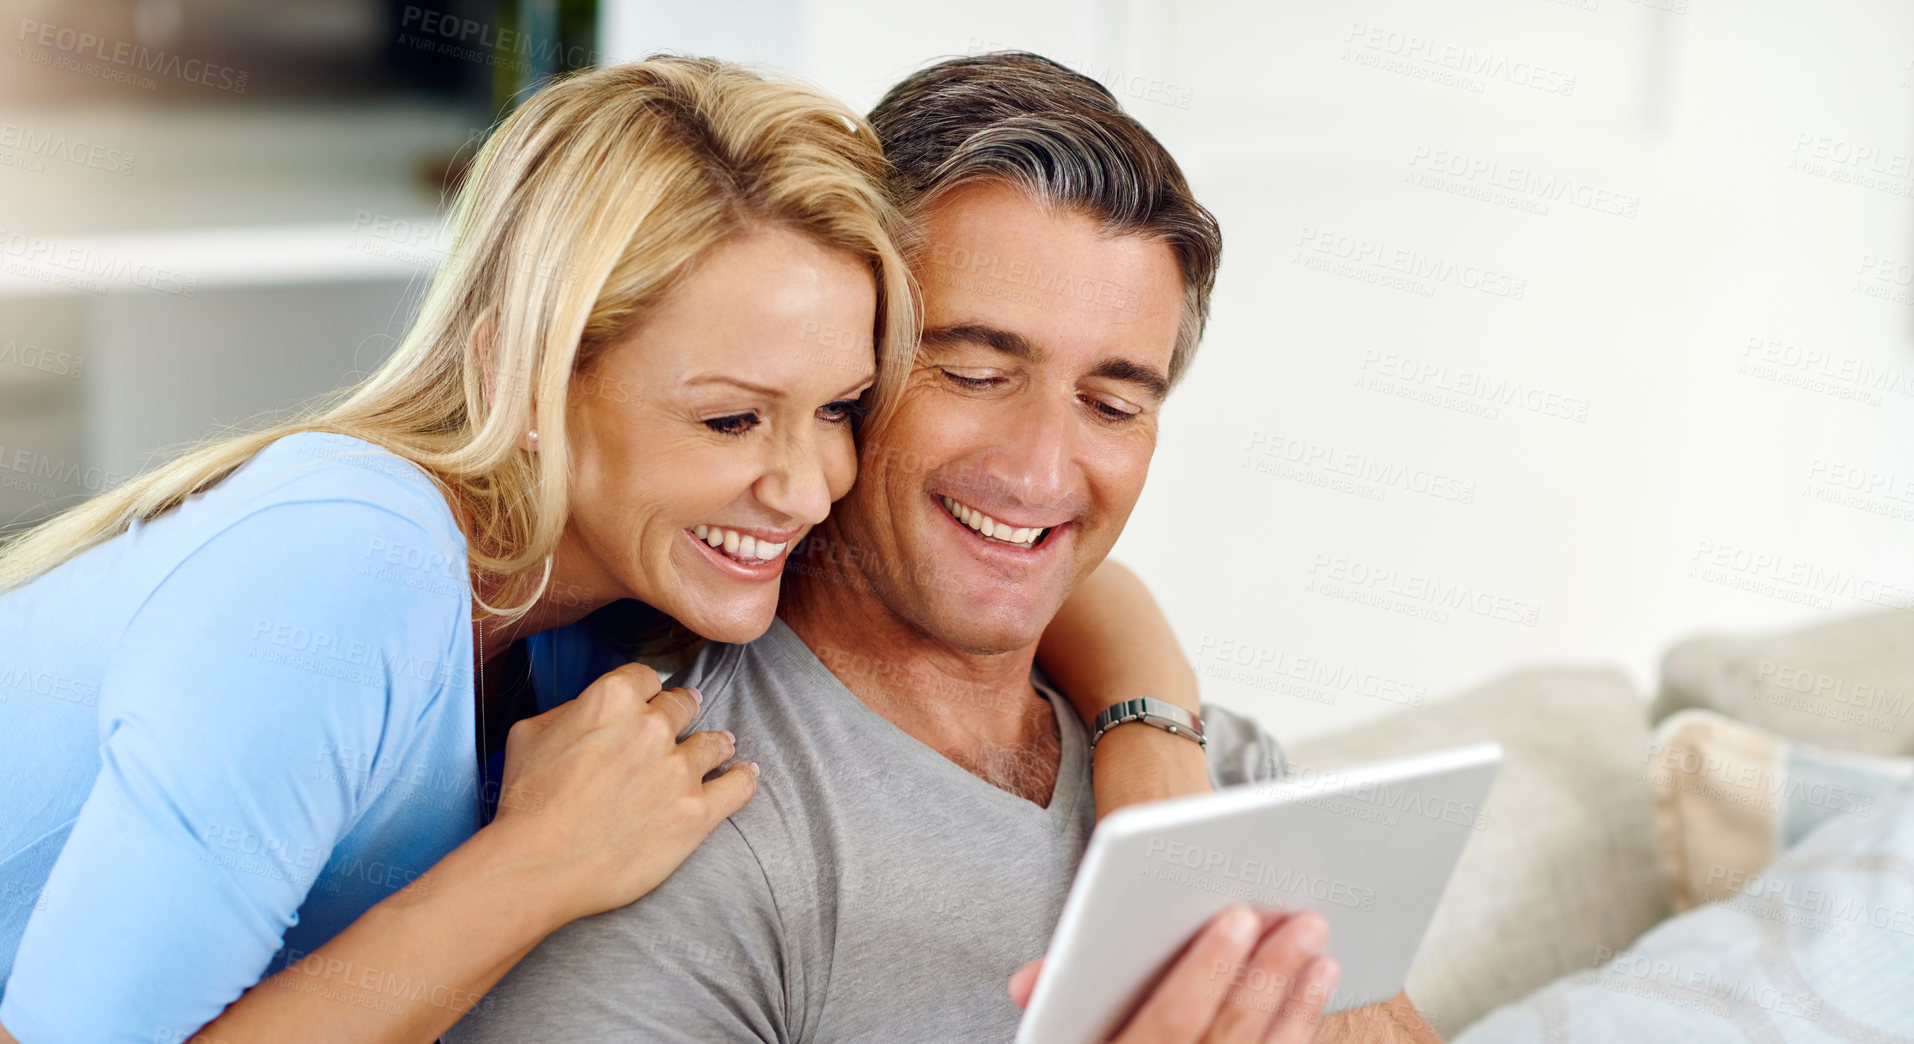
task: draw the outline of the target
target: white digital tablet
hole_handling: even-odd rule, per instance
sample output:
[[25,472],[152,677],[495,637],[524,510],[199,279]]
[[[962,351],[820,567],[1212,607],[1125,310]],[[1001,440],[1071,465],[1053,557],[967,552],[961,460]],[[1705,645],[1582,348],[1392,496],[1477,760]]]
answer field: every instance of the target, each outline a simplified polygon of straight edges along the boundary
[[[1314,909],[1332,925],[1325,952],[1342,964],[1341,982],[1325,1011],[1332,1012],[1385,1000],[1400,991],[1457,859],[1473,834],[1486,825],[1485,800],[1504,753],[1498,744],[1483,743],[1359,768],[1301,775],[1115,811],[1097,826],[1050,944],[1044,968],[1018,1032],[1016,1044],[1095,1044],[1113,1035],[1195,933],[1214,915],[1237,901],[1282,910]],[[1219,971],[1218,990],[1239,989],[1228,969]]]

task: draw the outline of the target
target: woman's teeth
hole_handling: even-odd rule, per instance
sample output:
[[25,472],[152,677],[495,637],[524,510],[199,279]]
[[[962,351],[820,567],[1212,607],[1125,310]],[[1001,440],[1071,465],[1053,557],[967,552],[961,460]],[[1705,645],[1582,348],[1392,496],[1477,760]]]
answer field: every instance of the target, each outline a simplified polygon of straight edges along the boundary
[[1049,530],[1044,528],[1018,528],[998,521],[945,495],[942,501],[948,512],[954,517],[988,539],[1029,549]]
[[726,528],[699,524],[693,528],[694,536],[728,556],[748,564],[756,564],[776,558],[787,547],[788,542],[773,542],[761,540]]

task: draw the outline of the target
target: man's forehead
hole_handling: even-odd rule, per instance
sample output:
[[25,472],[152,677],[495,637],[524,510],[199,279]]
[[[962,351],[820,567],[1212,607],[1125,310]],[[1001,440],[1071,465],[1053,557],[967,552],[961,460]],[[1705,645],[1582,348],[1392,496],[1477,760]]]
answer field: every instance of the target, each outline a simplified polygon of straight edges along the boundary
[[1108,235],[1090,215],[1043,206],[1018,188],[993,183],[956,189],[925,216],[915,269],[924,297],[927,350],[972,343],[1033,359],[1045,350],[1124,356],[1145,367],[1167,369],[1180,325],[1184,300],[1181,268],[1172,246],[1161,240],[1138,235]]
[[1051,204],[1021,186],[998,180],[987,180],[961,185],[946,192],[919,216],[918,227],[927,248],[918,264],[933,263],[927,255],[941,245],[946,251],[976,249],[976,244],[987,243],[996,250],[1019,253],[1028,259],[1056,252],[1058,234],[1067,230],[1080,236],[1100,239],[1114,246],[1134,237],[1109,234],[1102,219],[1084,209]]

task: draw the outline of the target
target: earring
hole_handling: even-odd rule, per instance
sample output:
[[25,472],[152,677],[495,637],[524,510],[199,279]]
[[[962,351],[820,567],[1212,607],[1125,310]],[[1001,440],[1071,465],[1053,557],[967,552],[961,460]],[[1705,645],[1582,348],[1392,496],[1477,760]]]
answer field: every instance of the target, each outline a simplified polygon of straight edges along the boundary
[[538,441],[539,435],[536,429],[529,431],[529,439],[534,442]]

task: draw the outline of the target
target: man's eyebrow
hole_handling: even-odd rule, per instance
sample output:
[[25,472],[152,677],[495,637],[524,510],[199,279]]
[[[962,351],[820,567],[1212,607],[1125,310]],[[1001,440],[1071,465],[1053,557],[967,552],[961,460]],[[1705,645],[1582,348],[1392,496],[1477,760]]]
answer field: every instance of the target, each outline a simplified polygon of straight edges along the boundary
[[[986,346],[1005,354],[1024,359],[1041,359],[1043,352],[1020,334],[980,324],[958,324],[927,329],[921,336],[922,345],[929,348],[951,347],[968,344]],[[1089,372],[1089,376],[1116,380],[1137,385],[1156,403],[1166,398],[1169,385],[1166,375],[1153,367],[1120,357],[1103,359]]]
[[1042,353],[1029,341],[1019,334],[980,324],[966,324],[928,328],[920,336],[922,346],[932,348],[952,347],[967,344],[982,345],[1015,357],[1034,360],[1040,358]]
[[1156,402],[1160,402],[1166,398],[1169,385],[1167,377],[1153,367],[1122,358],[1109,358],[1098,363],[1090,372],[1090,376],[1107,378],[1137,385]]

